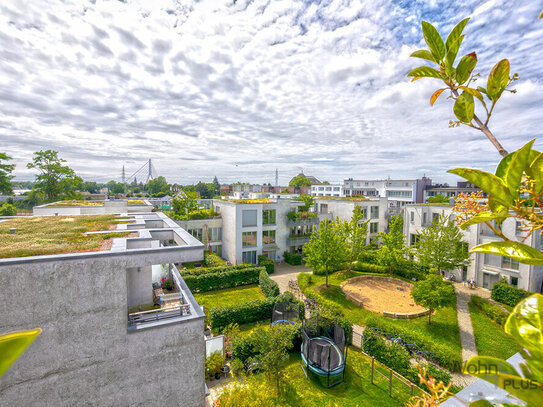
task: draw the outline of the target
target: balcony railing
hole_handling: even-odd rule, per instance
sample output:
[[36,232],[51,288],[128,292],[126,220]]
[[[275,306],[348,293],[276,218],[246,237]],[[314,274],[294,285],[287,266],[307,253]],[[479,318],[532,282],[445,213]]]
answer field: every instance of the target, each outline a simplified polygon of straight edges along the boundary
[[319,218],[317,217],[311,217],[309,218],[298,218],[294,220],[287,220],[287,226],[296,226],[309,225],[318,224],[319,222]]
[[287,245],[300,245],[305,243],[309,241],[311,235],[297,235],[299,236],[294,236],[287,238]]
[[134,325],[162,320],[171,318],[176,317],[181,317],[186,315],[190,315],[190,304],[184,304],[176,306],[147,311],[132,313],[128,315],[128,319],[129,325]]

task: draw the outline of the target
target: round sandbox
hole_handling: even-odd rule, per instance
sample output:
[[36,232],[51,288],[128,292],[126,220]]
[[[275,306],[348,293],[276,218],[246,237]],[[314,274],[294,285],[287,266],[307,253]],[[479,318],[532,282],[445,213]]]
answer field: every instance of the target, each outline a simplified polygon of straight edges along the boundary
[[428,310],[414,303],[411,294],[412,284],[404,281],[388,277],[372,276],[357,276],[349,279],[343,282],[340,286],[346,296],[346,298],[372,312],[381,313],[385,316],[395,318],[404,318],[408,319],[415,318],[428,314]]

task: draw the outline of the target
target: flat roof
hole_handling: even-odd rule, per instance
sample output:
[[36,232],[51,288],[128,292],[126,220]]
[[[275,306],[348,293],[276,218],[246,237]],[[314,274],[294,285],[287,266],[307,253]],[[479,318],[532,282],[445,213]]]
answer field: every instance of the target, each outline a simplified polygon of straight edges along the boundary
[[351,201],[355,201],[353,202],[360,201],[377,201],[378,199],[377,197],[375,198],[374,199],[362,196],[357,196],[351,197],[353,196],[342,197],[322,196],[316,196],[313,198],[320,200],[330,200]]
[[[111,249],[111,242],[113,237],[125,237],[134,232],[126,230],[115,230],[117,224],[126,223],[126,218],[120,218],[119,215],[108,214],[108,215],[40,216],[17,217],[6,219],[0,219],[0,258],[26,257],[31,256],[107,250]],[[104,231],[105,233],[85,234],[94,231]]]

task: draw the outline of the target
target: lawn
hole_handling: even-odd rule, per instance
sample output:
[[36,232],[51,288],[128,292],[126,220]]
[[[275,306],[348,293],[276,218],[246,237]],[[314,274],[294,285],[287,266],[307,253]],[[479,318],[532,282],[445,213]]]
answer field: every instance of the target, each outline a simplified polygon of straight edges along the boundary
[[213,308],[219,307],[223,307],[259,299],[264,299],[265,297],[260,289],[258,285],[248,285],[246,286],[238,287],[214,291],[202,293],[194,293],[194,296],[199,305],[203,305],[206,312]]
[[350,322],[360,325],[366,325],[368,319],[383,318],[389,323],[396,326],[418,332],[433,342],[439,343],[447,347],[460,356],[461,352],[460,332],[459,330],[456,310],[456,306],[439,310],[432,315],[432,322],[428,326],[428,317],[423,317],[410,320],[396,320],[383,317],[376,313],[370,312],[348,300],[339,286],[342,281],[355,276],[367,274],[353,271],[349,272],[344,271],[335,273],[329,276],[329,287],[324,286],[325,277],[312,275],[311,287],[328,299],[339,305],[343,310],[345,316]]
[[[14,218],[0,223],[0,258],[19,257],[99,250],[104,241],[113,237],[119,237],[128,236],[128,232],[114,232],[103,234],[84,235],[84,232],[105,230],[109,230],[110,226],[120,222],[117,215],[80,215],[76,216],[59,216]],[[15,228],[16,232],[12,235],[8,229]]]
[[510,336],[504,332],[503,328],[480,311],[474,304],[470,303],[469,307],[475,338],[477,350],[479,355],[497,357],[497,358],[506,359],[510,357],[521,349],[520,345]]

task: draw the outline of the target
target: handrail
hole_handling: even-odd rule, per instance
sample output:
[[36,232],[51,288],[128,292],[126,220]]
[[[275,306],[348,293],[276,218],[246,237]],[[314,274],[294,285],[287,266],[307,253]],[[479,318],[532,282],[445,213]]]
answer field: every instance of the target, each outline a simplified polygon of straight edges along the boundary
[[178,309],[182,307],[182,305],[176,305],[178,306],[174,306],[163,308],[159,308],[147,311],[142,311],[128,314],[130,315],[128,316],[135,316],[149,314],[160,312],[164,312],[174,310],[174,309]]

